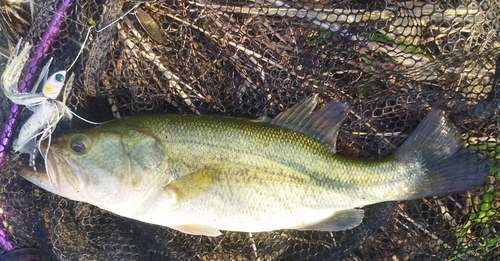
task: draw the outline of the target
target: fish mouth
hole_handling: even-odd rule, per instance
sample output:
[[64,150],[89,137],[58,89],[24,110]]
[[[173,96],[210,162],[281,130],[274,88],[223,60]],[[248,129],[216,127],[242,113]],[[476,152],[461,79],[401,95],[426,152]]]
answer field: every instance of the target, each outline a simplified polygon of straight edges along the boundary
[[83,170],[79,163],[72,159],[59,154],[54,149],[50,148],[47,142],[42,142],[40,146],[40,151],[44,158],[45,168],[35,170],[33,167],[24,167],[21,171],[21,176],[22,176],[33,183],[47,190],[57,194],[65,194],[80,190],[85,185],[86,181],[78,174]]
[[36,168],[28,166],[23,167],[21,171],[21,176],[35,184],[45,189],[50,191],[55,192],[60,190],[60,184],[59,180],[60,174],[57,165],[57,160],[54,152],[43,142],[40,146],[40,150],[44,158],[45,164],[45,168]]

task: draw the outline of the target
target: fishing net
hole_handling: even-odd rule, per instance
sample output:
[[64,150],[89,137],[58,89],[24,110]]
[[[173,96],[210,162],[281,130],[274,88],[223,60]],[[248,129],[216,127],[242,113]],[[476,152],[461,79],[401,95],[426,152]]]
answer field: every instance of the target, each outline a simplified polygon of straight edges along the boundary
[[[170,0],[142,3],[129,13],[137,3],[119,0],[65,1],[35,1],[32,23],[24,39],[35,46],[40,43],[60,5],[67,2],[69,6],[58,33],[37,65],[41,67],[52,57],[51,73],[69,67],[85,42],[85,47],[71,71],[76,76],[68,106],[81,116],[93,121],[103,121],[127,115],[168,113],[217,114],[254,118],[264,115],[272,117],[312,94],[319,94],[321,104],[337,98],[349,101],[352,109],[341,127],[337,148],[341,154],[356,158],[383,158],[391,154],[416,127],[432,106],[446,110],[464,135],[464,144],[487,159],[491,171],[485,185],[477,190],[410,201],[383,203],[365,207],[366,215],[361,226],[342,232],[323,232],[287,230],[262,233],[224,232],[220,237],[191,236],[168,228],[142,223],[115,215],[88,204],[71,201],[44,191],[21,178],[18,172],[27,159],[10,153],[4,163],[0,179],[0,215],[15,247],[33,250],[45,260],[405,260],[496,260],[499,255],[500,221],[499,152],[498,81],[500,74],[500,45],[498,41],[500,6],[499,1],[444,1],[282,0]],[[84,123],[76,119],[59,123],[59,133],[82,127]],[[1,123],[8,124],[10,102],[1,95]],[[26,110],[18,120],[21,124],[30,113]],[[91,24],[96,26],[86,40],[86,34]]]

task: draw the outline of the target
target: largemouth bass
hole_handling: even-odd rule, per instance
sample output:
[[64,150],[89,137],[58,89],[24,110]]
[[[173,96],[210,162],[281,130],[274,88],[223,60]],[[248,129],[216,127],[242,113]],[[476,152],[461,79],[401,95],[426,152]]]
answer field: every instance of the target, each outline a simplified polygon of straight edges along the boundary
[[33,183],[48,191],[70,199],[86,202],[125,217],[169,227],[186,233],[217,236],[221,230],[257,232],[285,229],[332,231],[346,230],[359,225],[365,213],[359,207],[385,201],[406,200],[473,189],[483,185],[488,171],[484,160],[462,147],[459,130],[445,117],[444,111],[433,109],[395,153],[383,160],[358,160],[336,155],[334,151],[339,126],[346,116],[349,106],[344,102],[332,101],[316,112],[317,99],[315,95],[296,105],[273,119],[252,120],[213,115],[148,115],[127,117],[92,128],[64,135],[54,140],[50,146],[43,144],[42,152],[47,151],[45,172],[36,173],[29,167],[23,168],[22,175]]

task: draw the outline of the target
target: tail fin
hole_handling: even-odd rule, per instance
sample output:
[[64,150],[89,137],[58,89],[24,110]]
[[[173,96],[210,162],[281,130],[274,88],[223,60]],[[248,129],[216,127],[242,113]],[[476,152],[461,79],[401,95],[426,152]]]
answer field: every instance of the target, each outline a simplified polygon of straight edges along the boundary
[[466,191],[480,187],[485,183],[488,170],[485,160],[475,153],[463,148],[460,134],[456,126],[446,118],[445,112],[433,108],[416,129],[394,155],[402,162],[408,163],[408,167],[412,168],[411,188],[416,188],[408,194],[408,199]]

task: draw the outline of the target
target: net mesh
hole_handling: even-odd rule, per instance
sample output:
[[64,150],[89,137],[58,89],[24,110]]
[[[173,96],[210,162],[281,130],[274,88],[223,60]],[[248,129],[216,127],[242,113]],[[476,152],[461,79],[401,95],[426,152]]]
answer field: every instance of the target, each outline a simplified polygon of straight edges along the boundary
[[[258,0],[169,0],[144,3],[126,15],[136,3],[119,0],[72,1],[56,39],[38,66],[43,66],[51,56],[54,60],[50,72],[68,68],[80,49],[90,25],[95,23],[99,31],[93,29],[72,71],[75,81],[68,105],[81,116],[94,121],[103,121],[126,115],[154,113],[220,114],[245,117],[274,116],[306,97],[318,92],[321,105],[337,97],[349,101],[352,109],[341,127],[337,148],[341,154],[356,158],[383,158],[392,153],[415,128],[432,106],[446,110],[465,135],[465,144],[488,159],[491,171],[485,186],[477,190],[410,201],[383,203],[365,207],[366,217],[359,227],[343,232],[323,232],[287,230],[263,233],[225,232],[217,238],[187,235],[177,231],[120,217],[90,205],[65,199],[44,191],[21,178],[18,173],[26,160],[11,153],[4,163],[0,180],[0,215],[16,246],[40,249],[44,260],[320,260],[496,260],[499,255],[500,221],[500,191],[498,177],[498,132],[499,128],[497,82],[500,76],[500,46],[498,39],[500,5],[499,1],[408,1],[302,0],[298,1]],[[36,45],[49,26],[60,1],[35,1],[33,22],[25,34],[25,41]],[[8,124],[9,101],[1,95],[1,123]],[[60,123],[58,132],[65,132],[83,126],[79,120]],[[20,122],[26,119],[27,112],[20,117]]]

